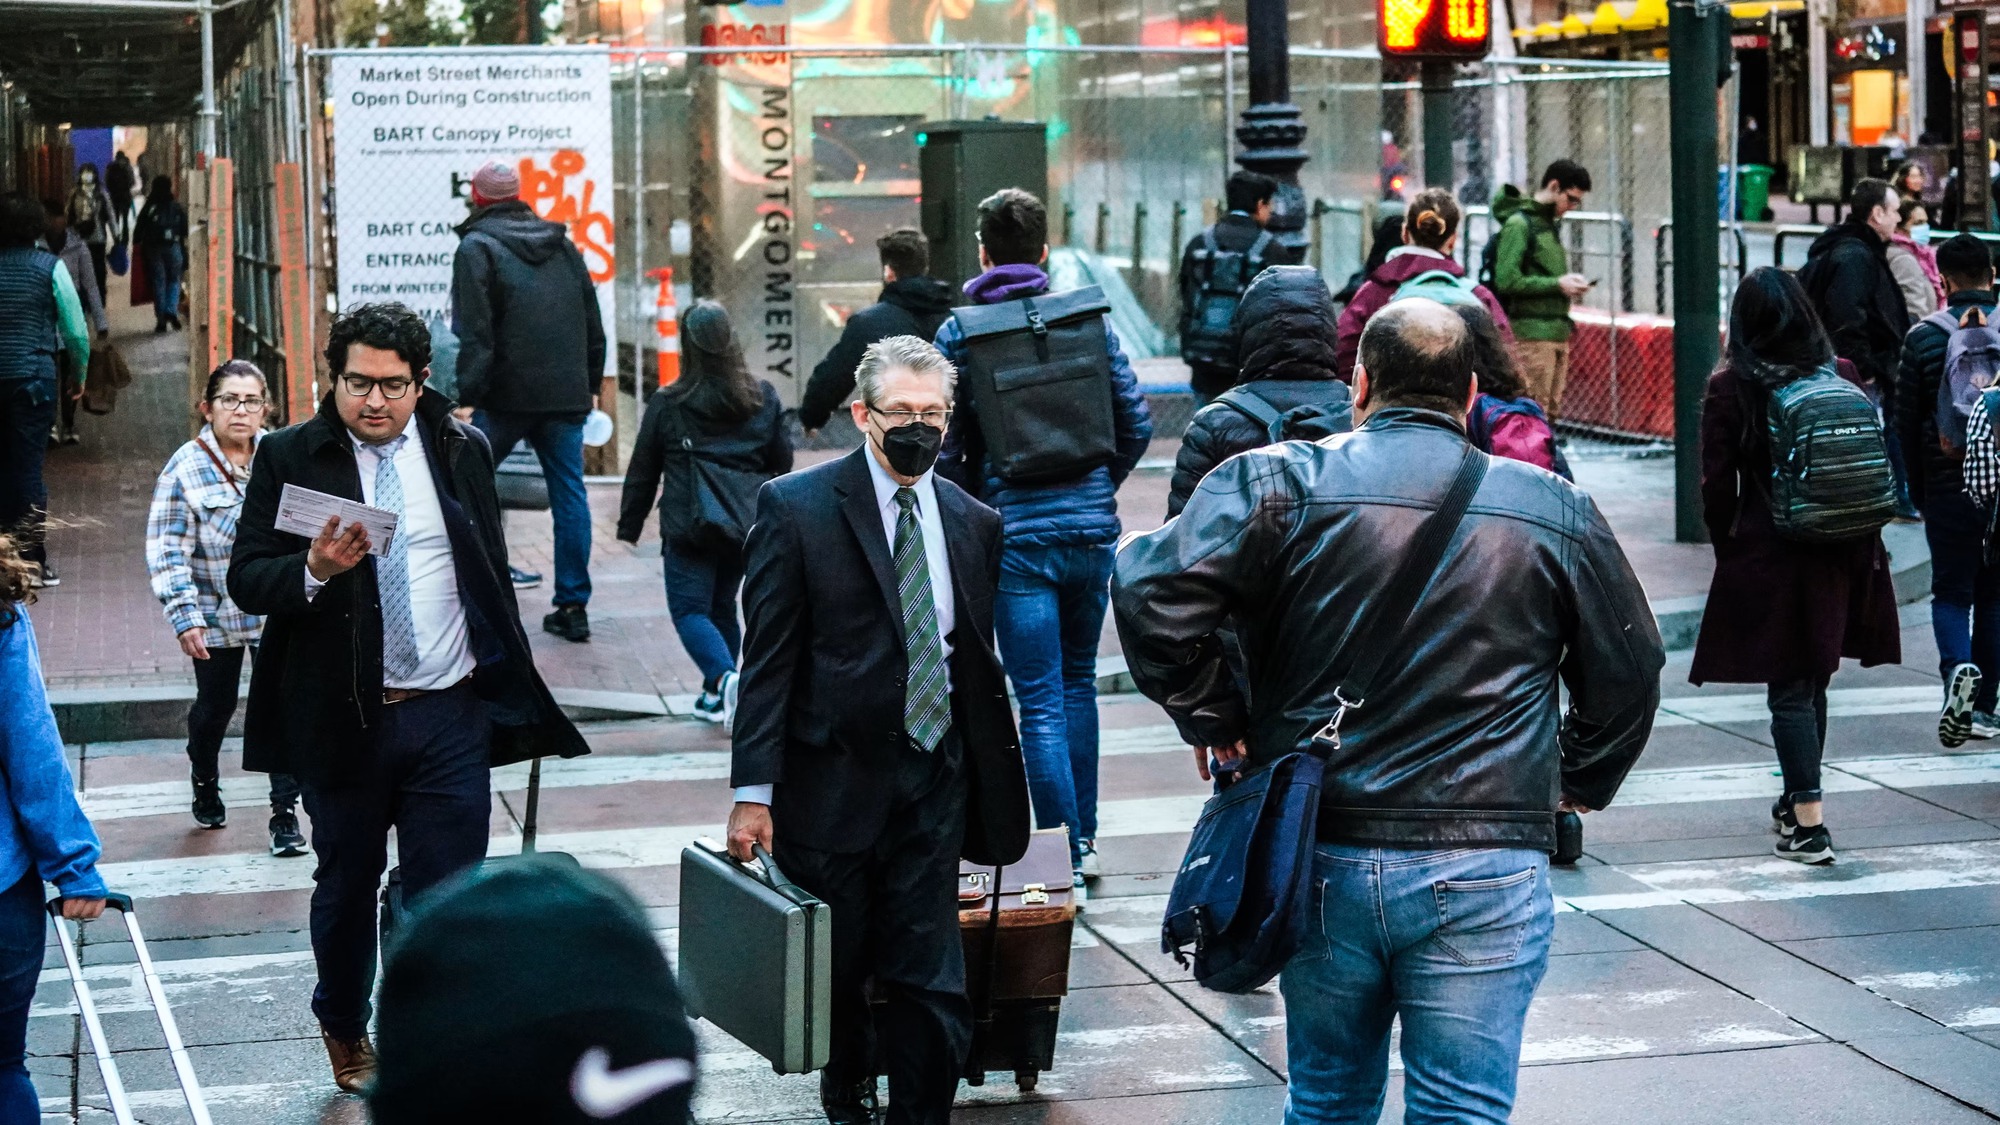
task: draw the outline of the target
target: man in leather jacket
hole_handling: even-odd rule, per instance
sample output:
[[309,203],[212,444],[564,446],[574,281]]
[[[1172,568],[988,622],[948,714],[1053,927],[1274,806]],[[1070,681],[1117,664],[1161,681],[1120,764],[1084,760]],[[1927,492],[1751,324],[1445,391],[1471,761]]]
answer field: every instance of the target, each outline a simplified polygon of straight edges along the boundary
[[[1383,1099],[1391,1017],[1401,1015],[1406,1100],[1414,1117],[1505,1121],[1511,1107],[1525,1012],[1545,968],[1554,917],[1546,870],[1557,810],[1604,808],[1645,745],[1659,698],[1662,643],[1644,594],[1612,533],[1587,494],[1541,468],[1494,458],[1430,585],[1405,622],[1383,625],[1392,645],[1363,704],[1349,711],[1326,769],[1314,879],[1322,889],[1300,948],[1281,976],[1288,1017],[1291,1121],[1372,1120]],[[1177,520],[1126,542],[1117,558],[1113,608],[1136,685],[1171,714],[1206,779],[1209,756],[1255,768],[1305,748],[1337,709],[1327,664],[1365,607],[1384,592],[1453,479],[1466,447],[1462,421],[1474,392],[1471,343],[1459,318],[1443,305],[1416,297],[1385,308],[1365,329],[1353,388],[1359,430],[1314,443],[1288,442],[1229,459],[1203,479]],[[1226,665],[1214,632],[1233,617],[1247,658],[1251,706]],[[1559,713],[1558,679],[1569,691],[1568,715]]]

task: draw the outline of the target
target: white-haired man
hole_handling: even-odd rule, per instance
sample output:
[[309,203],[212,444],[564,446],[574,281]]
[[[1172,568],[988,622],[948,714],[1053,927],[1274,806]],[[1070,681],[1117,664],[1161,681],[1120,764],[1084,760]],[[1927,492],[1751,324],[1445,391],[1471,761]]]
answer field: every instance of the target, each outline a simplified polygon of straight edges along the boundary
[[914,336],[892,336],[869,347],[856,373],[859,398],[850,408],[867,444],[849,455],[766,483],[746,546],[746,620],[731,782],[736,789],[728,836],[732,854],[747,860],[758,843],[771,850],[789,877],[834,908],[832,1054],[821,1080],[822,1104],[832,1125],[874,1121],[877,1030],[862,989],[869,977],[885,1002],[878,1057],[891,1089],[887,1122],[946,1124],[973,1028],[956,914],[957,861],[1011,864],[1027,850],[1029,810],[1023,761],[993,644],[993,610],[1001,552],[1001,517],[932,471],[952,408],[955,370],[934,347]]

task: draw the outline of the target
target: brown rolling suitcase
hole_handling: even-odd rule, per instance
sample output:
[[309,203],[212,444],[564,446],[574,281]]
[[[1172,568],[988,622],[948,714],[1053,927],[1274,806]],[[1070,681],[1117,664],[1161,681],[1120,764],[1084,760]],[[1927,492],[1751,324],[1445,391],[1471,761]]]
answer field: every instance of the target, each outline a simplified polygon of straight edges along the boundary
[[989,1071],[1012,1071],[1022,1093],[1034,1091],[1041,1071],[1052,1068],[1061,1001],[1067,992],[1072,935],[1076,914],[1067,828],[1033,832],[1026,855],[1019,862],[998,869],[998,895],[995,891],[996,868],[961,863],[959,888],[960,924],[967,970],[967,990],[975,1012],[974,1034],[964,1076],[969,1085],[980,1086]]

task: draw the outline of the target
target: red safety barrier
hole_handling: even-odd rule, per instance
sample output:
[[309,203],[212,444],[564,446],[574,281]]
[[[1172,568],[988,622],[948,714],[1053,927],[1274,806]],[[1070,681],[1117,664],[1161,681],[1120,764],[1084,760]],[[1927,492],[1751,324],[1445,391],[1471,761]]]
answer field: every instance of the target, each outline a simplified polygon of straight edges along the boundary
[[1579,307],[1571,312],[1574,325],[1567,382],[1560,406],[1560,420],[1590,429],[1634,437],[1670,439],[1674,434],[1673,319],[1645,313],[1619,313],[1615,320],[1605,311]]

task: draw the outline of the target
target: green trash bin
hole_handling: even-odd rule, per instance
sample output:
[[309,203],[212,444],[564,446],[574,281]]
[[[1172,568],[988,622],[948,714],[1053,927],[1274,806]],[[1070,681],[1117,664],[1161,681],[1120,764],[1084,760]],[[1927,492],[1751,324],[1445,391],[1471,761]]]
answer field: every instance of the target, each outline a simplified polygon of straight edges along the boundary
[[1770,183],[1775,171],[1772,167],[1756,164],[1739,165],[1738,199],[1739,217],[1745,221],[1760,222],[1767,219]]

